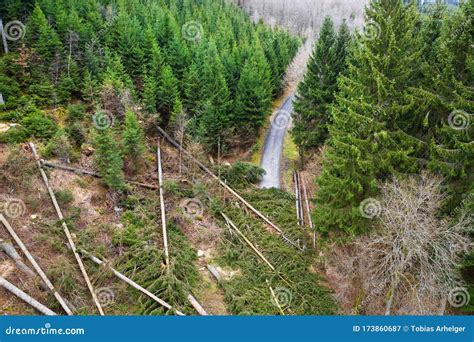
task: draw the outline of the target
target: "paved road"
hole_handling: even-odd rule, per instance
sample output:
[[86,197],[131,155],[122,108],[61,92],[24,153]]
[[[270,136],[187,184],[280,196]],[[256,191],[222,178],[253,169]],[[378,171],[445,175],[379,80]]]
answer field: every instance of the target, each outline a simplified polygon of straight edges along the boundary
[[261,162],[261,166],[266,172],[261,182],[260,187],[263,188],[280,188],[280,163],[283,147],[284,139],[291,121],[291,115],[293,108],[294,95],[291,95],[286,98],[282,106],[274,113],[271,125],[266,137]]

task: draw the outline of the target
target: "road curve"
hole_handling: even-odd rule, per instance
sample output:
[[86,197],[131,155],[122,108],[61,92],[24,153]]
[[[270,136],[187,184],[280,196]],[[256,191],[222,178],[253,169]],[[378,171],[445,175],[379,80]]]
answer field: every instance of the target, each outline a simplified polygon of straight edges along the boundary
[[283,147],[284,139],[291,122],[291,116],[293,109],[294,94],[292,94],[286,98],[283,104],[272,116],[272,122],[266,137],[263,150],[260,167],[265,170],[266,174],[264,175],[260,185],[261,188],[280,188],[280,163]]

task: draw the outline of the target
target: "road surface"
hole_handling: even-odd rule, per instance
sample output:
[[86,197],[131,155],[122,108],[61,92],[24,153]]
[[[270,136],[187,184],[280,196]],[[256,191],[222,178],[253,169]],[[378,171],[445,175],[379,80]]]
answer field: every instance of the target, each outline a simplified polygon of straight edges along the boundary
[[283,147],[284,139],[291,122],[291,116],[293,109],[294,95],[290,95],[285,100],[283,104],[274,114],[272,119],[272,123],[266,137],[261,162],[261,166],[266,172],[260,184],[260,188],[280,188],[280,163]]

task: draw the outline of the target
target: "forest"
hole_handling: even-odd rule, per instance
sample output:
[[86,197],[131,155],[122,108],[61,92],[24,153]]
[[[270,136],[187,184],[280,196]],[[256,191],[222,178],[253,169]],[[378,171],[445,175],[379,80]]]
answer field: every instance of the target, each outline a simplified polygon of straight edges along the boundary
[[[312,1],[135,0],[1,0],[0,11],[0,223],[0,313],[10,315],[46,313],[89,315],[367,315],[474,314],[473,192],[474,34],[474,0],[455,3],[392,0],[350,1]],[[261,164],[273,130],[285,132],[277,159],[280,188],[261,187],[266,171]],[[292,100],[290,113],[282,109]]]

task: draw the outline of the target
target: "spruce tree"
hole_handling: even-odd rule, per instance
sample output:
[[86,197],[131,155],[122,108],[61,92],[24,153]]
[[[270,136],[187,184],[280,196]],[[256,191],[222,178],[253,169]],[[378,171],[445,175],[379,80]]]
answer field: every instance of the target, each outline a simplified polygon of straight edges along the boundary
[[134,174],[139,170],[145,151],[145,144],[144,133],[138,121],[135,113],[131,111],[127,111],[125,115],[125,123],[124,130],[122,135],[123,141],[123,150],[125,159],[127,163],[128,169]]
[[97,130],[94,144],[96,149],[94,156],[94,160],[100,174],[105,184],[110,188],[117,191],[125,190],[124,178],[122,169],[123,167],[123,162],[120,149],[113,134],[111,129]]
[[317,193],[315,218],[317,229],[323,232],[342,231],[353,234],[367,231],[371,223],[361,205],[365,199],[377,196],[379,181],[395,173],[412,173],[418,171],[427,149],[426,143],[416,137],[423,132],[423,121],[426,113],[417,106],[410,94],[410,88],[416,85],[420,60],[421,46],[418,34],[418,13],[414,4],[405,6],[401,1],[387,0],[374,0],[366,9],[366,26],[373,28],[358,36],[356,44],[351,48],[347,74],[341,76],[338,85],[340,89],[336,96],[336,103],[333,108],[329,127],[330,137],[328,147],[324,157],[323,170],[318,180],[319,189]]
[[168,65],[165,65],[162,71],[161,77],[158,88],[157,93],[157,103],[158,109],[161,115],[161,123],[165,128],[168,124],[169,120],[175,101],[179,98],[178,81],[174,75],[172,68]]
[[336,54],[337,37],[335,33],[331,17],[326,17],[322,26],[319,38],[314,48],[313,53],[308,63],[308,69],[303,81],[299,84],[294,107],[294,127],[292,131],[293,138],[299,149],[302,159],[306,151],[322,145],[326,141],[328,133],[327,127],[329,119],[329,108],[333,101],[338,73],[336,67],[340,61],[336,59],[342,57]]
[[248,59],[243,68],[240,77],[237,88],[236,111],[236,116],[232,123],[239,129],[240,134],[250,133],[253,137],[257,131],[264,123],[271,104],[272,94],[271,73],[259,42],[254,47],[252,56]]

